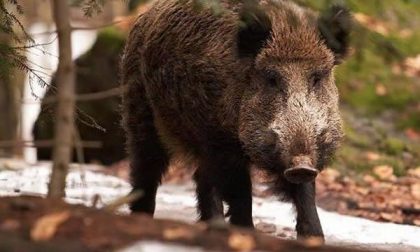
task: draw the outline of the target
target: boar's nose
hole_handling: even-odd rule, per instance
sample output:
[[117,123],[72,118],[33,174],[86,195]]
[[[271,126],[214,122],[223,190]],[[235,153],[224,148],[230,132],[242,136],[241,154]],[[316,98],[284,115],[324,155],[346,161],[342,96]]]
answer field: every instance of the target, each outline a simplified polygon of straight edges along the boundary
[[292,158],[291,167],[287,169],[283,173],[285,177],[289,182],[297,184],[309,182],[314,180],[318,174],[319,172],[318,170],[313,167],[312,162],[310,157],[306,156],[296,156]]

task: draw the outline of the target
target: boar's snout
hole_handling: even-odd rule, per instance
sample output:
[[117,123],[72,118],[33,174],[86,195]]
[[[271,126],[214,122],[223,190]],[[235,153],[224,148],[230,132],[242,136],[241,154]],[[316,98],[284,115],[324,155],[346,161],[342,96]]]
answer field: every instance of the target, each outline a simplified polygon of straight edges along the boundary
[[292,158],[291,167],[285,170],[283,174],[284,174],[284,176],[289,182],[297,184],[309,182],[313,181],[315,179],[319,172],[317,169],[315,169],[313,165],[310,157],[306,156],[296,156]]

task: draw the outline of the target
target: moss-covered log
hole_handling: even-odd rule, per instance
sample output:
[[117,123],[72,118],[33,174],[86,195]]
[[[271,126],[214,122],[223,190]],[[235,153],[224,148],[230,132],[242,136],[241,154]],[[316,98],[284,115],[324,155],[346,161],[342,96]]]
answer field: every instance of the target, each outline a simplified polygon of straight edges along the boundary
[[[123,131],[120,125],[120,115],[119,111],[120,95],[115,95],[107,98],[88,101],[77,101],[77,112],[76,125],[82,141],[96,141],[101,142],[101,148],[86,148],[83,150],[84,154],[84,158],[86,162],[98,161],[104,164],[109,164],[120,160],[125,157]],[[120,55],[125,41],[125,35],[111,28],[100,32],[94,46],[85,54],[75,61],[76,69],[76,92],[78,95],[99,92],[119,87],[118,78],[118,67]],[[53,138],[54,109],[55,104],[47,101],[51,101],[51,97],[55,96],[55,91],[56,83],[54,77],[51,86],[47,92],[42,104],[41,112],[35,124],[33,131],[36,140],[49,140]],[[38,159],[51,159],[51,148],[38,148]],[[104,130],[94,127],[92,119]],[[75,151],[73,160],[77,160]]]

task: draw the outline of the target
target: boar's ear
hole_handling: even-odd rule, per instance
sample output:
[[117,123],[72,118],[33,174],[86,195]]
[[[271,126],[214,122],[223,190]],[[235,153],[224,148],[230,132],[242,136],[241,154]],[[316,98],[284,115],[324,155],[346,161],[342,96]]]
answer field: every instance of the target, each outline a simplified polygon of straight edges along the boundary
[[248,1],[249,3],[244,3],[244,4],[239,15],[240,19],[238,32],[237,37],[237,41],[238,51],[239,57],[255,57],[259,52],[269,37],[271,32],[271,22],[265,11],[260,8],[257,3],[252,3],[255,1]]
[[333,5],[332,7],[322,13],[318,20],[318,27],[322,37],[325,41],[327,46],[333,51],[335,58],[335,64],[340,64],[347,55],[349,51],[349,37],[352,26],[352,17],[348,8],[340,5]]

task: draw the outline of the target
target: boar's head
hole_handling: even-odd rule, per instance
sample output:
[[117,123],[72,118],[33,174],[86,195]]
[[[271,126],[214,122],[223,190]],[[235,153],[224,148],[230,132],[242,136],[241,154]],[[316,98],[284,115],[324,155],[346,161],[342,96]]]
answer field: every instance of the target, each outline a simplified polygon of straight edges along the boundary
[[292,4],[272,4],[267,7],[244,6],[240,16],[244,24],[238,31],[238,53],[240,57],[248,60],[252,66],[250,67],[247,87],[242,98],[239,119],[239,136],[246,152],[258,166],[285,177],[289,182],[300,183],[312,181],[321,169],[325,166],[337,147],[342,136],[342,128],[338,105],[339,96],[333,74],[335,66],[339,64],[348,52],[348,41],[351,19],[348,9],[335,5],[322,15],[317,16]]

